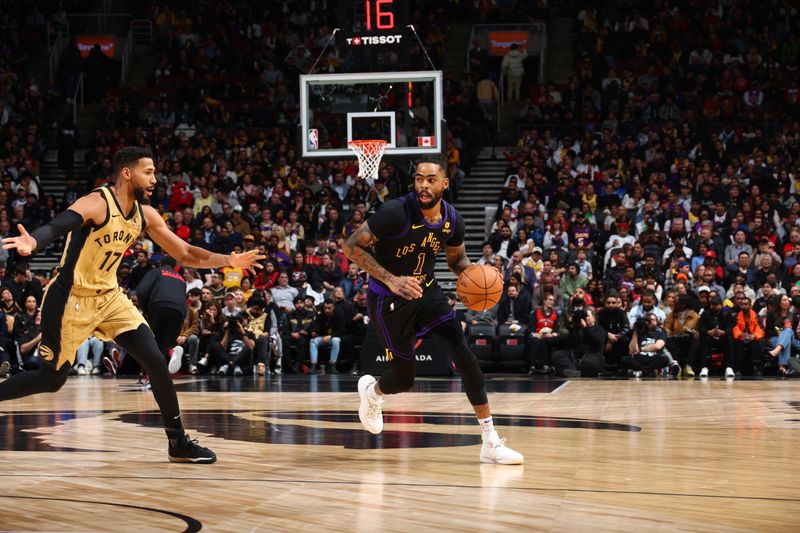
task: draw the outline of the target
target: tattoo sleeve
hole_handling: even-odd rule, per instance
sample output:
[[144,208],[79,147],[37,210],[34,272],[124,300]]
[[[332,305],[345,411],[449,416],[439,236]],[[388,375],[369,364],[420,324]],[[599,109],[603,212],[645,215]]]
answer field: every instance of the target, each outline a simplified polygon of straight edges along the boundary
[[448,266],[452,272],[459,276],[471,263],[466,253],[465,245],[461,244],[460,246],[446,247],[446,255]]
[[372,233],[367,224],[362,224],[360,228],[348,237],[344,244],[343,248],[344,254],[372,277],[382,282],[387,283],[392,278],[392,274],[379,264],[368,248],[372,246],[379,239]]

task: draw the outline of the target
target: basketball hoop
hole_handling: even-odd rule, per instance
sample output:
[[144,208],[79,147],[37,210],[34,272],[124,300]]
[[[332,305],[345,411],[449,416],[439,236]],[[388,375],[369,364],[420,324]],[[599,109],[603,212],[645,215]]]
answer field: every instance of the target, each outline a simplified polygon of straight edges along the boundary
[[378,176],[379,165],[388,142],[383,140],[354,140],[348,142],[348,148],[354,152],[358,159],[359,164],[358,177],[369,180],[371,186]]

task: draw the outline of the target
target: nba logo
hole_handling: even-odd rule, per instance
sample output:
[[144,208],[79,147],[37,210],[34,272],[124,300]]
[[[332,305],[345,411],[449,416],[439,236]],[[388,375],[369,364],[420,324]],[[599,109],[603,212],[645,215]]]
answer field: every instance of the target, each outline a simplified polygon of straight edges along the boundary
[[318,131],[317,129],[309,129],[308,136],[308,149],[319,149]]

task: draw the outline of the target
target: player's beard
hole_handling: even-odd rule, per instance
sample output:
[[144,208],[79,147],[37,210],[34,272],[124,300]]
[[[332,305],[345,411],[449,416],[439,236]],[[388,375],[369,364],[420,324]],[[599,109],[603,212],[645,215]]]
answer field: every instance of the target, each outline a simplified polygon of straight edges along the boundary
[[415,192],[417,199],[419,204],[422,209],[428,209],[432,208],[437,205],[443,196],[444,190],[443,190],[437,194],[429,190],[427,193],[431,195],[431,199],[426,201],[425,201],[420,197],[419,192]]
[[149,199],[145,198],[144,194],[146,189],[142,188],[142,189],[138,188],[134,188],[134,196],[137,201],[141,204],[149,204]]

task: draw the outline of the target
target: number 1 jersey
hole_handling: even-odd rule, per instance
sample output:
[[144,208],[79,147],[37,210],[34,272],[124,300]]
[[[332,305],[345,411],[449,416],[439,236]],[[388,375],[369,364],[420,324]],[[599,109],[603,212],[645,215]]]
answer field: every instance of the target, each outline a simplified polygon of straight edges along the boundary
[[[441,207],[442,220],[436,224],[430,224],[423,217],[416,195],[412,193],[389,201],[367,220],[370,230],[378,239],[373,250],[375,257],[379,264],[396,276],[412,276],[417,278],[424,290],[432,285],[434,278],[435,256],[447,246],[460,246],[463,242],[465,230],[463,219],[453,206],[442,200]],[[376,279],[372,282],[381,284]]]

